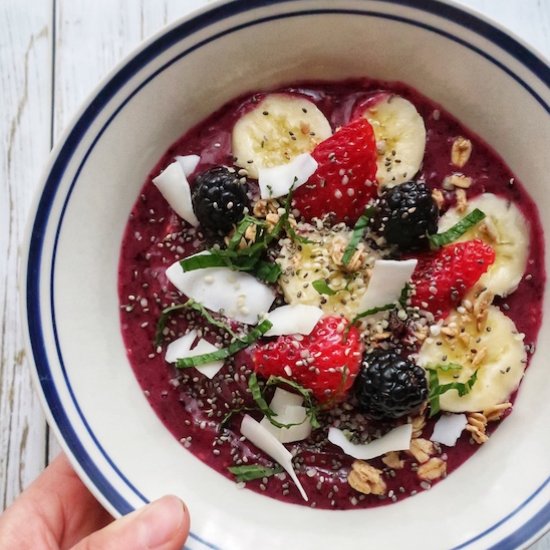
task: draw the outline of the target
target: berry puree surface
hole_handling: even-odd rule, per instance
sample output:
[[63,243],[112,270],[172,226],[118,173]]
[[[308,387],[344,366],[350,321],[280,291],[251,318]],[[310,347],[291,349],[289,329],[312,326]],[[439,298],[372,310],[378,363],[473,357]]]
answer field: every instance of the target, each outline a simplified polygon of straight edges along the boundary
[[[218,165],[232,166],[231,134],[235,122],[264,96],[260,93],[252,93],[232,101],[182,136],[165,154],[149,175],[130,214],[121,248],[118,282],[121,328],[129,360],[146,398],[157,415],[183,447],[233,483],[235,479],[227,468],[234,465],[258,464],[273,468],[274,462],[241,436],[239,429],[242,412],[227,418],[229,411],[250,407],[250,415],[259,420],[262,414],[254,410],[248,384],[254,346],[231,357],[213,380],[198,374],[194,368],[177,369],[164,361],[166,345],[193,327],[206,339],[215,344],[227,345],[228,334],[210,325],[197,313],[187,309],[169,318],[161,345],[155,342],[157,322],[164,308],[185,300],[166,278],[165,271],[173,263],[207,247],[200,229],[193,228],[175,214],[151,181],[179,155],[201,155],[195,174]],[[545,281],[543,237],[536,206],[520,182],[492,149],[442,108],[404,84],[365,80],[336,83],[315,83],[290,86],[277,91],[303,95],[315,103],[329,121],[333,130],[348,123],[355,115],[356,110],[376,91],[396,93],[412,102],[424,120],[426,131],[426,145],[423,163],[416,179],[424,180],[430,188],[441,189],[448,209],[455,201],[454,191],[442,189],[442,181],[454,170],[450,158],[452,144],[458,135],[469,139],[473,145],[470,159],[460,172],[473,181],[467,193],[469,199],[483,193],[492,193],[513,202],[529,221],[530,245],[525,273],[516,291],[504,298],[497,298],[494,303],[514,321],[519,332],[523,333],[528,360],[533,356],[542,313],[542,299]],[[318,416],[322,425],[305,440],[285,445],[294,455],[294,468],[310,500],[305,502],[289,476],[283,473],[247,482],[245,488],[285,502],[326,509],[357,509],[389,504],[430,488],[437,481],[423,480],[416,475],[419,465],[416,457],[402,451],[400,467],[392,467],[376,458],[368,462],[382,471],[387,488],[384,494],[365,494],[355,491],[346,480],[354,460],[326,439],[329,425],[353,429],[357,414],[352,405],[344,404]],[[435,455],[446,461],[446,475],[451,474],[480,447],[465,430],[454,448],[436,444]],[[371,421],[369,430],[375,435],[388,430],[383,421]],[[421,436],[429,440],[435,420],[428,419]],[[499,425],[500,421],[487,424],[488,436]],[[188,178],[192,189],[194,179]]]

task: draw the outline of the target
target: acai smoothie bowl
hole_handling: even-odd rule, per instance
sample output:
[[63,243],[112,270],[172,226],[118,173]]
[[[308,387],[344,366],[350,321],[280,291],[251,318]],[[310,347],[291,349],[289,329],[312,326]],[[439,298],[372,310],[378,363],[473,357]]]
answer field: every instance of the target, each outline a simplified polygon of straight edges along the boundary
[[402,2],[304,2],[224,2],[168,28],[140,49],[108,79],[84,109],[55,152],[30,232],[26,281],[26,311],[39,388],[49,417],[73,463],[98,497],[115,514],[123,514],[163,494],[176,493],[186,501],[194,518],[189,548],[315,548],[355,548],[360,537],[374,547],[518,547],[536,538],[549,524],[549,379],[546,367],[547,174],[550,167],[544,145],[550,139],[548,65],[501,30],[447,3],[429,2],[421,8]]

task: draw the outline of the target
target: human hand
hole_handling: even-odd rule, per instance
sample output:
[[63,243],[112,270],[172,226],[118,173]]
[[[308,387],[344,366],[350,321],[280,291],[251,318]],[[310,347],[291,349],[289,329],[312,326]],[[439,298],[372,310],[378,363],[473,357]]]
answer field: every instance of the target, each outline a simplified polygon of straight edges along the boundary
[[189,513],[181,500],[173,496],[166,496],[116,521],[104,510],[80,480],[64,455],[60,455],[45,470],[0,517],[0,548],[23,550],[127,550],[180,550],[188,536],[190,525]]

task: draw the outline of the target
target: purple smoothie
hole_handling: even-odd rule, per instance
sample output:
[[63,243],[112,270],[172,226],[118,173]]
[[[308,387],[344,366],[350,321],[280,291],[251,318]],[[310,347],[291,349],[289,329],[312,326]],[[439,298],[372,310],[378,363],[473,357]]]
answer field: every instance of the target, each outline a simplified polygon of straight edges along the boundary
[[[164,361],[164,348],[154,345],[156,324],[162,310],[173,303],[181,303],[183,299],[167,280],[164,271],[170,264],[206,247],[202,235],[175,215],[151,181],[178,155],[198,154],[202,157],[197,173],[213,165],[232,165],[231,132],[236,120],[264,96],[258,92],[232,101],[188,132],[170,148],[151,172],[131,212],[122,243],[118,279],[121,314],[121,327],[130,363],[151,406],[176,438],[193,454],[226,477],[233,479],[227,468],[235,464],[256,463],[273,466],[273,462],[250,443],[241,440],[239,429],[241,415],[234,415],[221,431],[220,424],[230,410],[254,404],[247,391],[247,379],[251,370],[249,350],[233,357],[212,381],[192,370],[177,371]],[[423,117],[427,132],[426,152],[420,174],[430,186],[439,188],[444,177],[455,171],[450,160],[451,145],[457,136],[469,138],[473,145],[472,156],[461,172],[473,179],[468,198],[488,191],[511,200],[520,208],[530,225],[530,248],[526,272],[518,288],[512,295],[496,302],[524,334],[529,357],[533,354],[542,314],[542,297],[545,281],[543,237],[536,206],[520,183],[490,147],[437,105],[404,84],[362,80],[338,83],[291,86],[278,91],[301,94],[313,101],[329,120],[333,129],[347,123],[358,108],[376,91],[390,91],[409,99]],[[348,485],[347,475],[354,460],[326,440],[328,425],[337,421],[343,427],[363,426],[367,421],[352,407],[342,407],[330,412],[322,422],[323,428],[313,432],[309,439],[286,446],[296,455],[294,462],[298,476],[310,500],[306,504],[286,474],[246,483],[247,488],[287,502],[321,508],[339,509],[364,508],[393,502],[429,488],[431,483],[417,479],[414,458],[403,453],[405,468],[393,471],[377,459],[368,462],[383,471],[388,490],[383,497],[358,493]],[[165,330],[165,343],[170,342],[192,328],[198,328],[203,337],[213,342],[224,342],[224,335],[208,326],[194,312],[171,317]],[[451,472],[472,455],[478,447],[465,431],[455,447],[437,446],[438,455],[447,460],[447,473]],[[428,421],[421,437],[430,438],[433,421]],[[498,422],[489,424],[488,434],[498,426]],[[451,205],[454,195],[449,192],[446,197]],[[383,424],[369,429],[388,429]],[[261,414],[251,412],[259,420]]]

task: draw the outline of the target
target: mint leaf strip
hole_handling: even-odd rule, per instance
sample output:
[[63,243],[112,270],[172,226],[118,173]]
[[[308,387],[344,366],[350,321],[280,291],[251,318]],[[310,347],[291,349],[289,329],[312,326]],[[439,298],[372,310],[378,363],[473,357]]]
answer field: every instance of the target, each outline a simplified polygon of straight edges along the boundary
[[278,279],[282,272],[281,268],[278,264],[262,261],[257,264],[256,275],[257,277],[262,280],[269,283],[275,283]]
[[382,306],[378,306],[367,310],[356,315],[350,324],[350,326],[354,324],[359,320],[365,317],[373,315],[377,313],[394,309],[396,306],[395,302],[390,304],[387,304]]
[[265,319],[245,336],[234,341],[227,347],[210,353],[179,359],[176,361],[176,368],[186,368],[195,367],[215,361],[226,359],[244,349],[257,340],[271,328],[272,324],[269,320]]
[[269,406],[265,400],[263,396],[257,380],[257,377],[255,373],[252,373],[249,378],[248,382],[248,386],[251,392],[253,398],[260,410],[266,417],[270,418],[277,415]]
[[154,342],[156,347],[157,346],[161,345],[163,338],[163,332],[166,325],[169,317],[174,313],[187,307],[187,303],[179,304],[172,306],[166,308],[162,311],[157,323]]
[[347,265],[350,261],[357,248],[357,246],[362,238],[368,226],[370,220],[374,212],[374,207],[369,207],[361,217],[357,221],[353,229],[351,238],[344,252],[342,259],[343,264]]
[[485,213],[476,208],[445,232],[432,235],[427,235],[432,249],[436,249],[455,241],[486,217]]
[[229,333],[233,338],[238,339],[239,337],[232,329],[228,324],[220,320],[214,318],[203,305],[198,302],[194,300],[189,300],[184,304],[184,306],[197,312],[205,318],[208,323],[221,329]]
[[243,406],[243,407],[231,409],[231,410],[227,412],[227,413],[222,420],[219,425],[219,429],[220,431],[225,428],[227,424],[235,414],[238,414],[244,411],[249,411],[256,410],[255,407],[249,407]]
[[203,305],[191,299],[184,303],[171,306],[166,308],[162,311],[157,323],[155,338],[155,345],[161,345],[163,337],[163,332],[169,317],[175,312],[184,309],[191,309],[197,312],[206,319],[208,323],[221,329],[229,333],[234,338],[238,338],[238,336],[227,323],[214,318]]
[[245,215],[242,220],[238,224],[234,233],[228,243],[226,247],[230,250],[237,250],[242,239],[248,228],[253,225],[260,225],[261,222],[255,218]]
[[255,373],[252,373],[249,378],[248,384],[253,398],[261,412],[262,412],[272,425],[278,428],[287,428],[298,425],[300,425],[304,422],[296,423],[284,424],[277,421],[272,417],[278,416],[268,405],[263,396],[261,390],[257,381],[257,377]]
[[406,283],[401,292],[400,297],[398,301],[402,308],[406,308],[407,304],[412,288],[410,284]]
[[[287,196],[283,213],[271,231],[268,231],[266,222],[249,215],[245,215],[238,224],[225,249],[211,248],[208,254],[203,254],[184,259],[179,263],[185,272],[200,269],[215,267],[226,267],[235,271],[249,272],[267,283],[276,283],[281,273],[281,268],[276,264],[262,259],[271,243],[278,238],[283,230],[294,240],[301,243],[311,243],[308,239],[297,234],[289,222],[292,194],[292,189]],[[253,243],[243,248],[239,248],[242,239],[248,228],[252,225],[256,226],[256,235]]]
[[245,482],[272,476],[283,472],[283,468],[278,466],[274,468],[265,467],[259,464],[249,464],[245,465],[228,467],[228,470],[236,476],[236,481],[241,482]]
[[440,364],[433,368],[433,370],[441,371],[442,372],[446,372],[462,370],[463,366],[457,363],[448,363],[446,364]]
[[197,255],[186,258],[179,262],[184,272],[214,267],[229,267],[231,262],[220,254],[215,252],[207,255]]
[[312,282],[313,287],[319,294],[323,294],[331,296],[336,294],[338,292],[329,287],[328,282],[322,279],[319,279]]
[[301,235],[297,234],[295,230],[290,224],[291,223],[287,223],[286,227],[286,231],[291,240],[300,244],[312,244],[316,241],[313,241]]
[[215,267],[226,267],[235,271],[250,272],[266,282],[272,283],[276,282],[281,272],[280,268],[277,264],[260,260],[259,257],[264,248],[260,249],[255,244],[238,252],[231,250],[212,250],[209,255],[200,255],[184,259],[179,263],[185,272],[199,269]]
[[440,396],[450,390],[456,390],[459,396],[461,397],[469,393],[471,389],[477,380],[477,369],[473,374],[465,383],[455,382],[440,385],[437,370],[442,370],[440,366],[435,368],[427,368],[429,379],[429,394],[428,399],[430,406],[430,418],[440,412]]
[[304,405],[307,411],[313,429],[319,428],[320,424],[317,418],[318,408],[313,404],[312,391],[291,380],[278,376],[271,375],[267,381],[266,386],[285,384],[294,389],[304,398]]

